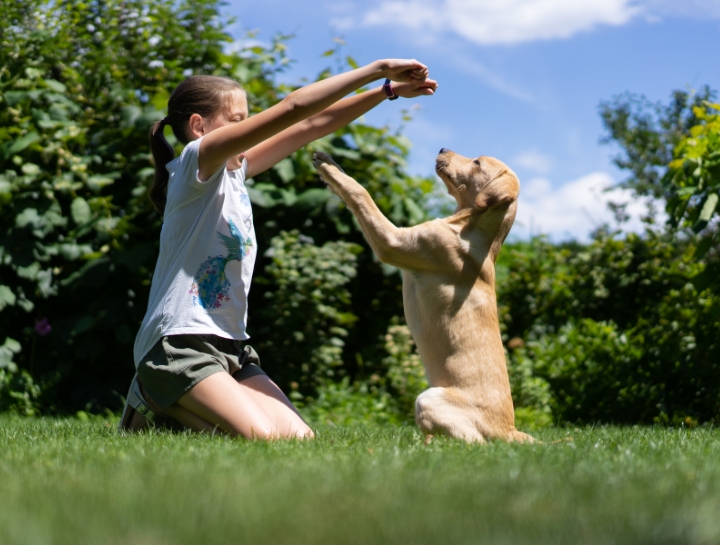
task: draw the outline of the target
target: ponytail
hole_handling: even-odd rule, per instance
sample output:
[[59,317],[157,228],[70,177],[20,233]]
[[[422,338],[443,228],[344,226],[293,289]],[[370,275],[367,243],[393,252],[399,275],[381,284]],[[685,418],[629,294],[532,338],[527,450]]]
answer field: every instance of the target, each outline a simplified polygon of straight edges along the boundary
[[191,115],[195,113],[207,118],[212,118],[226,106],[226,94],[236,91],[245,91],[240,84],[229,78],[213,76],[192,76],[181,82],[171,95],[168,102],[168,116],[154,123],[150,131],[150,146],[155,166],[155,177],[150,189],[149,195],[154,207],[162,216],[166,206],[169,177],[166,166],[175,156],[173,148],[164,137],[163,130],[168,124],[172,129],[174,135],[181,144],[189,143],[187,124]]
[[165,138],[163,132],[164,128],[167,123],[167,117],[154,123],[150,132],[150,146],[155,165],[155,177],[150,189],[149,195],[153,205],[160,214],[164,214],[167,197],[167,187],[169,179],[169,174],[166,168],[167,163],[173,160],[175,156],[173,148]]

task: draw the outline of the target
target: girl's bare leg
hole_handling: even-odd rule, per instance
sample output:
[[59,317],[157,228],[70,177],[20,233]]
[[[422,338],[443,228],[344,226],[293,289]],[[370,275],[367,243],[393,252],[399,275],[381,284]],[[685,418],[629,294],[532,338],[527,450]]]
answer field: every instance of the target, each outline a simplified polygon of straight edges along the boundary
[[266,375],[256,375],[238,383],[250,396],[265,413],[275,425],[276,431],[279,437],[313,438],[314,434],[300,416],[290,401],[275,383]]
[[261,407],[244,388],[227,373],[219,372],[204,379],[187,392],[178,400],[177,405],[203,420],[234,436],[239,435],[249,438],[260,438],[267,439],[279,436],[273,422]]
[[169,416],[181,423],[181,424],[187,428],[197,432],[220,433],[225,433],[221,429],[184,408],[177,403],[175,403],[164,411],[160,411],[157,413]]
[[312,431],[297,413],[290,402],[280,390],[268,377],[260,375],[238,382],[227,373],[215,373],[197,384],[177,401],[176,406],[196,417],[195,425],[188,425],[187,413],[180,411],[174,406],[166,412],[186,426],[196,429],[198,423],[206,422],[213,428],[217,427],[231,435],[257,439],[271,439],[283,437],[313,437]]
[[176,403],[162,411],[144,394],[154,412],[172,417],[186,427],[196,431],[213,433],[221,431],[250,438],[311,438],[315,435],[299,415],[290,401],[267,375],[257,375],[239,382],[226,373],[216,373],[197,384]]

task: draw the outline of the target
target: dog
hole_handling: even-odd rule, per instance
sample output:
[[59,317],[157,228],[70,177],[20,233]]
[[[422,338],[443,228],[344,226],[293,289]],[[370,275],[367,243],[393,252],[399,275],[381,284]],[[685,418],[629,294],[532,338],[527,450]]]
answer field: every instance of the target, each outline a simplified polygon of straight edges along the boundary
[[436,171],[458,204],[454,215],[406,228],[398,228],[384,216],[363,186],[349,176],[325,153],[315,153],[313,162],[321,177],[331,191],[340,197],[355,216],[367,241],[380,261],[401,269],[403,278],[403,299],[406,321],[418,348],[430,387],[417,398],[415,406],[416,422],[429,441],[435,433],[480,443],[493,439],[521,442],[534,442],[532,437],[517,430],[514,425],[514,410],[498,320],[495,287],[495,261],[515,218],[520,186],[519,179],[512,170],[499,160],[489,157],[467,158],[443,148],[436,159]]

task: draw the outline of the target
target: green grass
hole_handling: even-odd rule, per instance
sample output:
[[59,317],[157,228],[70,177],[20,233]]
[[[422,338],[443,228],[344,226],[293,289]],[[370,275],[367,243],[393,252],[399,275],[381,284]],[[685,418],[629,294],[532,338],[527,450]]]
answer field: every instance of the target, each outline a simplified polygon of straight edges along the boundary
[[385,427],[322,429],[316,441],[252,442],[186,434],[152,433],[120,438],[115,432],[115,421],[0,418],[0,544],[215,544],[238,543],[298,544],[413,543],[565,544],[720,543],[720,430],[711,429],[619,428],[545,429],[534,435],[547,442],[572,436],[572,441],[540,445],[471,445],[439,438],[426,446],[415,428]]

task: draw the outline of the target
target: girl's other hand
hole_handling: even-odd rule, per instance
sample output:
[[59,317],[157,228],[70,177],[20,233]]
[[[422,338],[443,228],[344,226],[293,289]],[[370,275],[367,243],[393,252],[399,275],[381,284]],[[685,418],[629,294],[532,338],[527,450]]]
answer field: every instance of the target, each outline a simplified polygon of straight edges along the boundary
[[393,92],[398,96],[405,98],[414,98],[420,96],[428,96],[434,94],[438,86],[437,81],[430,79],[426,79],[423,81],[417,81],[417,80],[401,83],[394,83],[392,86]]
[[387,59],[379,62],[383,64],[383,73],[385,77],[397,82],[423,82],[428,78],[428,67],[414,59]]

